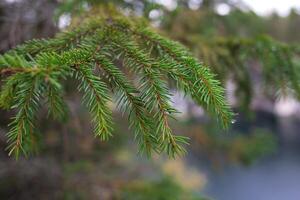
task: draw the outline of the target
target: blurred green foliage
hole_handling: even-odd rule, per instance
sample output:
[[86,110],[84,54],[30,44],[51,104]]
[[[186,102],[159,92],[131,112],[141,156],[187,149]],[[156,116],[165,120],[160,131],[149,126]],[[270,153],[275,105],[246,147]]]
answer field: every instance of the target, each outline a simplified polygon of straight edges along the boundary
[[264,130],[258,130],[260,129],[256,130],[255,130],[253,135],[247,136],[237,136],[231,143],[227,144],[227,146],[231,146],[231,150],[230,153],[234,160],[240,160],[242,164],[246,165],[250,165],[257,161],[258,160],[266,156],[269,156],[275,152],[278,146],[277,139],[273,134],[269,133]]
[[247,166],[251,165],[265,157],[269,157],[277,151],[278,147],[278,137],[269,131],[264,129],[255,128],[247,133],[242,133],[238,131],[231,131],[227,133],[220,135],[221,130],[214,125],[208,126],[204,129],[198,126],[193,126],[189,125],[188,131],[185,133],[191,137],[191,147],[195,152],[203,155],[211,161],[214,166],[218,167],[222,167],[222,165],[235,163]]
[[171,178],[167,177],[163,177],[161,180],[157,181],[134,181],[129,183],[124,187],[122,193],[121,191],[121,195],[120,200],[175,200],[205,200],[206,198],[199,197],[199,195],[195,195],[192,193],[186,191],[175,183],[173,182]]

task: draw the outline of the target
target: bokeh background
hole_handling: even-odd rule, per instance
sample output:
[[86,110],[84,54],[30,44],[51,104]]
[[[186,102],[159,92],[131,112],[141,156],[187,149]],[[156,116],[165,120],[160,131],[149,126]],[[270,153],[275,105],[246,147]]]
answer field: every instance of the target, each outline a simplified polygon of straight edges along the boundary
[[[0,52],[2,53],[29,39],[53,37],[57,32],[67,29],[85,12],[96,7],[109,3],[119,8],[125,13],[131,13],[145,18],[162,34],[186,45],[199,60],[210,66],[227,89],[227,97],[236,115],[229,130],[222,130],[215,120],[177,91],[173,90],[173,104],[181,112],[172,123],[173,131],[191,137],[187,155],[180,158],[170,159],[163,155],[155,155],[151,158],[137,154],[137,148],[125,117],[116,111],[113,118],[117,121],[113,138],[108,142],[101,142],[94,138],[90,125],[90,119],[84,107],[81,106],[80,97],[73,89],[73,83],[68,83],[66,98],[69,108],[69,120],[64,124],[46,118],[47,110],[41,110],[39,121],[41,139],[39,151],[28,158],[15,159],[7,156],[5,135],[13,112],[0,110],[0,199],[20,199],[24,200],[41,199],[99,199],[108,200],[112,199],[145,200],[188,200],[209,199],[224,200],[300,200],[300,106],[296,99],[290,94],[283,95],[269,89],[263,91],[264,83],[261,60],[272,61],[273,57],[255,56],[242,60],[247,54],[242,50],[249,47],[241,45],[236,48],[242,48],[236,55],[218,43],[223,42],[227,45],[242,44],[247,41],[258,42],[265,38],[270,38],[276,42],[297,46],[300,40],[300,2],[296,0],[275,0],[271,1],[245,0],[114,0],[110,1],[102,0],[0,0]],[[277,48],[273,43],[258,43],[264,48]],[[294,63],[299,63],[299,48],[295,50]],[[229,65],[226,61],[233,60]]]

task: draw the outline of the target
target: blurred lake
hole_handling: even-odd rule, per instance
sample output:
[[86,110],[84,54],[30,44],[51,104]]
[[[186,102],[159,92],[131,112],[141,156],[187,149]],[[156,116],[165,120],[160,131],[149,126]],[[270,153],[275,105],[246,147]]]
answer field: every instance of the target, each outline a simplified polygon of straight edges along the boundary
[[216,200],[281,200],[285,199],[292,200],[300,200],[300,133],[299,135],[300,125],[299,120],[292,118],[283,118],[278,120],[277,125],[275,128],[279,138],[279,146],[276,153],[255,163],[252,165],[247,167],[243,166],[224,166],[219,170],[215,170],[205,161],[195,155],[191,155],[190,159],[192,160],[193,164],[197,166],[201,172],[206,175],[207,183],[201,193]]

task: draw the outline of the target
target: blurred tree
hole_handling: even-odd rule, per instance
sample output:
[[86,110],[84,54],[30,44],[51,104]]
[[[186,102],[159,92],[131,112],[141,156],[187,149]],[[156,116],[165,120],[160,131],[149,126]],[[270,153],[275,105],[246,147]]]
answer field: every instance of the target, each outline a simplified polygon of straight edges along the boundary
[[57,7],[58,3],[56,1],[44,0],[37,0],[15,1],[7,1],[5,0],[0,2],[0,52],[4,53],[3,52],[11,48],[24,41],[29,39],[36,38],[53,37],[55,32],[58,30],[54,23],[53,18],[54,12]]

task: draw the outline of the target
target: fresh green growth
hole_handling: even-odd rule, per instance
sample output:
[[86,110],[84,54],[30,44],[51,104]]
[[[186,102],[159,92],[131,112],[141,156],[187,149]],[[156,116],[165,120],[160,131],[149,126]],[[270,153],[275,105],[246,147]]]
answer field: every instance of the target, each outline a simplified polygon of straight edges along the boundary
[[9,155],[13,154],[18,157],[20,153],[28,154],[33,146],[36,133],[35,124],[39,109],[45,102],[48,106],[49,114],[57,119],[65,119],[67,110],[63,97],[63,84],[65,80],[75,79],[79,82],[78,91],[83,92],[83,102],[91,114],[95,135],[102,140],[108,140],[113,134],[112,113],[109,103],[113,99],[117,99],[117,107],[128,116],[131,128],[135,131],[135,138],[139,145],[141,151],[149,154],[153,151],[159,152],[166,152],[172,157],[185,152],[182,145],[187,144],[188,138],[173,134],[168,120],[178,111],[171,105],[171,94],[168,87],[168,80],[175,82],[179,89],[209,111],[217,116],[222,125],[226,128],[231,121],[232,113],[224,98],[224,90],[214,76],[207,67],[200,63],[180,44],[167,39],[156,33],[135,18],[126,17],[114,10],[105,11],[101,10],[101,16],[87,16],[83,22],[74,29],[59,34],[53,39],[32,40],[14,49],[0,57],[0,70],[2,86],[0,97],[0,104],[2,108],[16,109],[17,113],[10,125],[11,129],[8,134],[9,149]]

